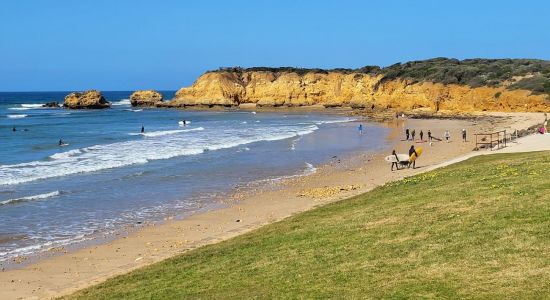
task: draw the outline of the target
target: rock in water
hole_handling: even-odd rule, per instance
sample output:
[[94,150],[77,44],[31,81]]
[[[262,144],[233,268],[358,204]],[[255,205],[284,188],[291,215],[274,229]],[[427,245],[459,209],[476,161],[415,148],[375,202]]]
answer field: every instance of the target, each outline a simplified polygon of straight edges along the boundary
[[154,90],[138,90],[133,93],[130,97],[131,105],[134,106],[155,106],[163,101],[163,95],[158,92]]
[[90,90],[82,93],[80,92],[74,92],[69,94],[65,97],[63,107],[71,109],[96,109],[109,108],[111,105],[103,96],[100,91],[94,90]]
[[54,101],[52,102],[48,102],[42,105],[42,107],[47,108],[59,108],[60,106],[58,102]]

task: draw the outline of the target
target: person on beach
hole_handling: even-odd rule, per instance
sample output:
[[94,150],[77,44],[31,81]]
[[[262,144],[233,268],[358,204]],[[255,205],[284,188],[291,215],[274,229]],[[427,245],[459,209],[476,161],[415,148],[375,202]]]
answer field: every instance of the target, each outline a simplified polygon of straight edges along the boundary
[[421,142],[422,140],[423,142],[423,138],[424,134],[422,130],[421,130],[419,134]]
[[462,136],[463,142],[466,142],[467,134],[465,129],[462,129]]
[[445,130],[444,135],[444,137],[447,143],[449,143],[450,138],[450,134],[449,130]]
[[144,125],[141,126],[141,131],[139,132],[144,133]]
[[428,133],[428,139],[431,143],[432,140],[432,137],[431,130],[428,130],[427,135]]
[[[414,145],[411,145],[410,149],[409,150],[409,157],[411,157],[414,153],[416,157],[418,157],[418,153],[417,155]],[[415,168],[415,164],[416,158],[415,160],[409,163],[408,167],[410,168],[411,164],[412,164],[414,170]]]
[[409,139],[410,132],[408,128],[405,130],[406,140],[410,140]]
[[416,132],[415,129],[413,129],[411,134],[412,136],[412,140],[416,140],[415,139]]
[[392,155],[395,156],[396,160],[395,162],[392,162],[391,167],[391,171],[395,170],[394,169],[394,165],[396,168],[396,170],[399,170],[399,164],[398,166],[399,159],[396,153],[395,148],[392,152]]
[[362,135],[363,133],[363,126],[361,123],[358,127],[359,134]]

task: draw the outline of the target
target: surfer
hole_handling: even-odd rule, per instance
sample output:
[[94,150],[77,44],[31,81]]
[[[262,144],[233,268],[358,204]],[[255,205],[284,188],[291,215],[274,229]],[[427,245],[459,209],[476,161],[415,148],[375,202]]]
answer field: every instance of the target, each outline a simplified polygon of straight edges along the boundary
[[363,126],[361,123],[358,127],[359,134],[362,135],[363,133]]
[[396,153],[395,148],[392,152],[392,155],[395,156],[396,160],[395,162],[392,162],[391,166],[391,170],[392,172],[395,164],[396,169],[399,170],[399,164],[398,166],[399,159]]
[[423,142],[423,138],[424,134],[422,130],[421,130],[419,134],[421,142],[422,140]]
[[17,131],[15,126],[13,126],[12,131],[15,132]]
[[144,133],[144,125],[142,125],[141,128],[141,133]]
[[64,146],[65,144],[63,140],[61,138],[58,143],[59,146]]
[[[411,157],[414,153],[416,157],[418,157],[418,153],[417,155],[414,145],[411,145],[410,149],[409,150],[409,157]],[[414,160],[413,161],[409,163],[409,169],[411,165],[412,164],[414,170],[415,168],[415,163],[416,159]]]

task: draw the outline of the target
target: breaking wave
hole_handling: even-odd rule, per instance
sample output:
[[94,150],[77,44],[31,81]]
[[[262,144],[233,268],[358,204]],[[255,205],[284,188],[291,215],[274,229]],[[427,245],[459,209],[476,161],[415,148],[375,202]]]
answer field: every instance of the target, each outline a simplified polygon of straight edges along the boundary
[[27,117],[29,115],[23,114],[15,114],[11,115],[7,115],[7,118],[14,119],[18,119]]
[[[181,156],[196,155],[204,152],[230,148],[255,142],[280,140],[311,133],[320,128],[315,125],[300,126],[292,125],[257,128],[250,128],[245,131],[238,128],[230,128],[222,130],[205,130],[201,127],[192,129],[175,130],[151,132],[142,134],[148,138],[93,146],[57,153],[44,160],[34,161],[9,165],[0,165],[0,185],[10,185],[50,178],[75,174],[94,172],[107,169],[116,168],[137,164],[142,164],[152,161]],[[176,134],[185,131],[189,134]]]
[[59,191],[55,191],[53,192],[36,195],[30,196],[11,199],[0,201],[0,206],[17,203],[31,201],[37,200],[41,200],[58,196],[62,193]]

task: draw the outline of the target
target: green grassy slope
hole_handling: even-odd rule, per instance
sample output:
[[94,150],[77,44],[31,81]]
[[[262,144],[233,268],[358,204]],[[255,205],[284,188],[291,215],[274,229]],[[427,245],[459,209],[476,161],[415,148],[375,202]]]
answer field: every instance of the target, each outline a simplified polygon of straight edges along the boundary
[[204,247],[113,279],[67,298],[100,299],[125,298],[133,299],[230,298],[440,298],[543,298],[550,293],[550,152],[521,154],[499,154],[474,158],[458,164],[389,184],[362,195],[310,211],[221,243]]

